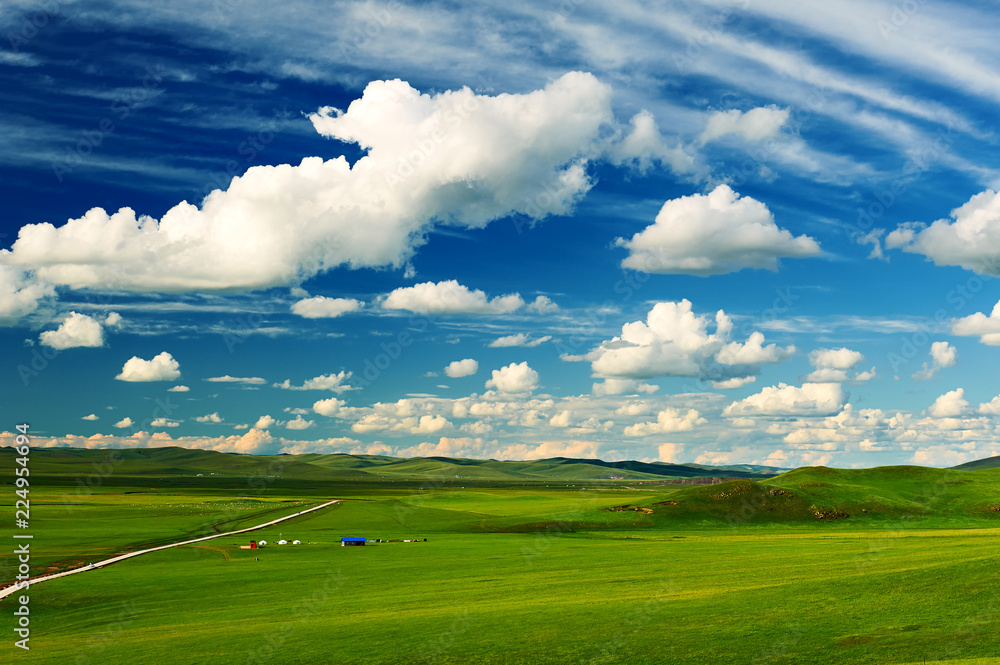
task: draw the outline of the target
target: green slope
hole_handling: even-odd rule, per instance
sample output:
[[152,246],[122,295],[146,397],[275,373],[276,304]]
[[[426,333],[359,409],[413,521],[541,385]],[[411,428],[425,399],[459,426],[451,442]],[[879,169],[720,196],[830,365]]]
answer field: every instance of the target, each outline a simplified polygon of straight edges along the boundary
[[739,480],[708,486],[689,487],[674,492],[666,502],[648,502],[659,520],[699,521],[723,521],[733,526],[782,522],[871,523],[932,519],[942,524],[957,525],[984,519],[1000,521],[1000,470],[967,471],[909,466],[892,466],[858,470],[804,467],[764,481]]

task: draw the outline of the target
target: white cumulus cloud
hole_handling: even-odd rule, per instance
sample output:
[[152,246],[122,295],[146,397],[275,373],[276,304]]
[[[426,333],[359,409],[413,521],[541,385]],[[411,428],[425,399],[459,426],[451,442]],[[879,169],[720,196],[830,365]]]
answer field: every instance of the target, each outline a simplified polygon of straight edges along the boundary
[[685,412],[674,408],[667,408],[657,413],[657,420],[652,422],[643,422],[628,426],[624,430],[625,436],[648,436],[654,434],[668,433],[692,430],[697,425],[705,424],[707,420],[695,409],[690,409]]
[[759,107],[743,112],[736,109],[715,112],[710,115],[699,140],[706,143],[720,138],[727,135],[738,135],[748,141],[760,141],[777,136],[787,121],[790,113],[788,109],[781,109],[773,105],[765,107]]
[[295,302],[291,307],[292,313],[305,318],[332,318],[361,309],[364,303],[356,299],[340,298],[333,298],[322,296],[316,296]]
[[194,420],[200,423],[221,423],[224,421],[217,412],[213,412],[213,413],[202,416],[195,417]]
[[538,387],[540,375],[525,362],[516,363],[492,371],[492,378],[485,383],[486,388],[492,388],[502,393],[520,394],[529,393]]
[[125,363],[120,374],[114,378],[121,381],[136,382],[171,381],[180,377],[179,363],[167,352],[162,352],[150,360],[147,360],[134,356]]
[[344,392],[356,389],[356,387],[344,382],[351,378],[353,373],[349,371],[341,371],[336,374],[331,373],[326,375],[321,375],[307,380],[300,386],[292,385],[289,379],[285,379],[282,383],[274,383],[273,387],[282,389],[299,391],[306,390],[328,390],[340,394]]
[[104,330],[101,322],[87,315],[74,312],[70,312],[55,331],[45,331],[39,335],[40,344],[60,350],[79,347],[99,347],[104,345]]
[[452,378],[457,378],[469,376],[475,374],[478,370],[479,366],[476,360],[470,358],[451,362],[444,370],[445,374]]
[[900,226],[886,237],[885,244],[887,248],[923,255],[938,265],[957,266],[983,274],[1000,275],[1000,260],[997,256],[997,249],[1000,245],[1000,193],[993,190],[986,190],[975,195],[966,203],[951,211],[950,219],[939,219],[928,226],[920,223],[908,223]]
[[660,210],[653,224],[627,240],[619,237],[616,244],[629,250],[629,256],[622,261],[623,267],[650,273],[685,274],[704,276],[735,272],[747,268],[777,271],[779,258],[796,258],[816,256],[822,253],[819,244],[812,238],[804,235],[795,237],[788,231],[778,227],[766,205],[750,197],[741,197],[724,183],[706,195],[696,194],[667,201]]
[[936,418],[954,418],[964,415],[970,408],[969,402],[964,399],[964,389],[959,388],[941,395],[935,401],[927,410],[930,415]]
[[1000,301],[998,301],[989,315],[977,312],[969,316],[952,321],[952,334],[960,336],[980,336],[980,342],[986,345],[1000,346]]
[[847,396],[840,385],[836,383],[805,383],[800,387],[780,383],[776,386],[766,387],[760,392],[729,405],[723,412],[725,416],[829,416],[840,412],[846,402]]
[[0,262],[34,270],[39,283],[25,287],[5,273],[0,279],[0,314],[15,316],[32,311],[49,288],[40,284],[142,291],[171,291],[262,288],[290,284],[341,264],[353,268],[405,265],[436,222],[476,229],[519,212],[533,219],[567,213],[592,184],[585,167],[603,126],[612,123],[611,89],[587,73],[571,72],[528,94],[477,95],[468,88],[423,95],[402,80],[372,81],[346,111],[326,107],[310,117],[321,136],[357,144],[367,152],[352,165],[344,158],[305,157],[298,165],[252,166],[225,189],[211,192],[199,206],[183,201],[155,220],[125,207],[112,215],[97,207],[59,227],[46,223],[23,226],[11,251],[0,254]]
[[382,307],[386,309],[405,310],[423,314],[503,314],[512,312],[524,306],[524,302],[520,295],[515,293],[495,297],[490,300],[482,290],[471,290],[454,280],[435,283],[431,282],[420,283],[410,287],[401,287],[391,292],[382,302]]
[[690,300],[677,302],[658,302],[648,313],[646,320],[627,323],[623,326],[621,335],[602,343],[583,356],[562,356],[566,360],[590,360],[595,375],[607,378],[647,379],[662,376],[709,377],[718,382],[758,374],[760,364],[780,362],[794,352],[795,348],[764,344],[764,336],[754,332],[745,343],[729,343],[733,327],[731,319],[720,309],[715,315],[715,333],[707,332],[711,321],[707,316],[694,314]]

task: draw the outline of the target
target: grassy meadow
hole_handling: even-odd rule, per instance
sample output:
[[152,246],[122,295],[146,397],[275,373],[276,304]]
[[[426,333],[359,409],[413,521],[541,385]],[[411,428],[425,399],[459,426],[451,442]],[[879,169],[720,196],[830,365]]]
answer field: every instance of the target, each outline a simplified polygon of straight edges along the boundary
[[[119,564],[40,584],[31,589],[31,652],[13,648],[13,636],[0,646],[1,662],[50,663],[630,663],[999,663],[1000,589],[995,582],[1000,528],[1000,469],[961,471],[899,467],[858,471],[812,468],[759,480],[742,479],[706,486],[647,485],[598,478],[469,478],[427,462],[424,479],[411,469],[394,479],[307,477],[313,469],[285,467],[261,488],[246,469],[213,469],[214,459],[203,458],[203,471],[181,468],[171,474],[144,458],[145,469],[124,462],[95,488],[77,494],[73,463],[54,466],[32,486],[33,571],[265,521],[335,497],[341,504],[264,530],[150,554]],[[356,548],[339,547],[341,536],[405,540]],[[12,625],[14,603],[0,600],[1,625]],[[252,537],[272,543],[260,551],[238,549]],[[14,506],[4,498],[3,521],[10,525]],[[281,538],[302,540],[298,546],[272,544]]]

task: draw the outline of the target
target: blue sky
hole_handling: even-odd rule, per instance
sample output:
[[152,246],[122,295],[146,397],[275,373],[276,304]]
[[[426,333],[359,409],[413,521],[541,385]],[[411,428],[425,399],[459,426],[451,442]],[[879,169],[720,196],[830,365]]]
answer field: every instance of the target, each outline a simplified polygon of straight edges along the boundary
[[948,465],[1000,453],[1000,385],[995,379],[1000,340],[1000,202],[995,108],[1000,96],[998,18],[984,2],[892,3],[835,0],[805,12],[794,2],[560,3],[507,2],[486,8],[443,2],[267,3],[245,0],[148,6],[148,2],[7,2],[0,10],[0,196],[0,374],[8,445],[15,422],[29,421],[40,445],[102,447],[185,446],[245,453],[336,452],[526,459],[557,456],[793,466]]

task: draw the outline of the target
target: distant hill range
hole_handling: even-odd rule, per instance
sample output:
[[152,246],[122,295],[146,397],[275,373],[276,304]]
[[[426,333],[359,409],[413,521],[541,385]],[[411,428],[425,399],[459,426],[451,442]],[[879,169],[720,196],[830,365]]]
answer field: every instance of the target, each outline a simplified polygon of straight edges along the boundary
[[1000,456],[991,457],[967,462],[950,468],[960,470],[974,470],[1000,468]]
[[[247,455],[174,447],[111,450],[107,449],[43,448],[32,450],[32,474],[49,476],[78,475],[83,471],[113,469],[114,475],[137,477],[215,476],[219,477],[276,476],[306,480],[451,480],[460,479],[496,481],[517,480],[547,481],[552,480],[588,481],[610,480],[659,481],[691,481],[697,479],[763,479],[788,471],[782,468],[750,465],[714,466],[632,461],[607,462],[602,460],[559,457],[527,461],[507,461],[438,457],[399,458],[386,456],[341,454]],[[0,449],[0,456],[14,456],[13,448]]]

